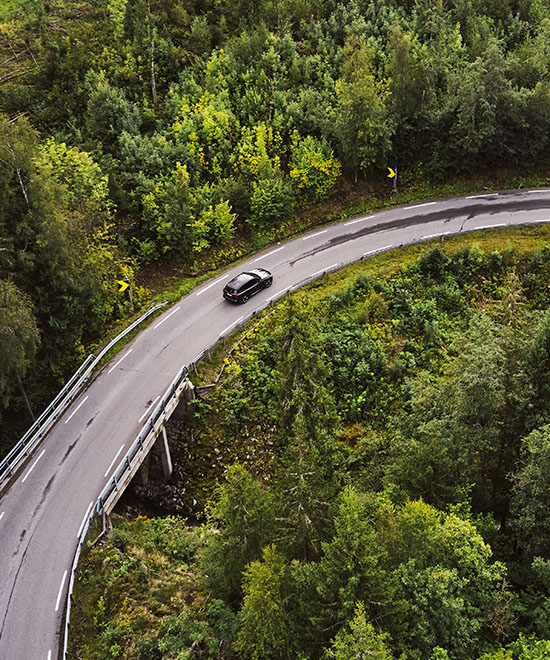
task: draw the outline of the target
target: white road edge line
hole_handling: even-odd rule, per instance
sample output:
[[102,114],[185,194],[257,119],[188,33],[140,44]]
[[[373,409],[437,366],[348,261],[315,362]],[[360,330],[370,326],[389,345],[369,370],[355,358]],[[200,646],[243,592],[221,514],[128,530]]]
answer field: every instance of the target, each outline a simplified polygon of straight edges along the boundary
[[227,274],[217,279],[216,280],[205,287],[200,291],[196,293],[196,296],[200,296],[203,293],[209,289],[225,279],[231,275]]
[[532,194],[540,194],[549,193],[550,191],[550,189],[530,189],[532,190],[528,190],[525,192]]
[[541,223],[546,223],[550,222],[550,218],[547,219],[535,220],[532,221],[532,224]]
[[330,266],[328,267],[320,270],[312,274],[311,277],[315,277],[315,276],[325,272],[339,265],[337,263]]
[[104,475],[105,479],[107,477],[116,460],[120,454],[125,445],[126,444],[122,444],[117,453],[111,462],[105,474]]
[[472,228],[475,230],[484,230],[496,228],[501,227],[503,227],[507,225],[504,223],[499,223],[501,224],[488,225],[476,227]]
[[123,360],[131,353],[133,349],[131,347],[122,358],[108,371],[109,375],[114,369],[116,369]]
[[90,513],[91,509],[93,505],[93,500],[89,505],[83,518],[78,531],[77,534],[77,538],[80,538],[81,533],[87,519]]
[[50,649],[48,652],[47,660],[51,660],[51,656],[52,652]]
[[24,483],[30,474],[37,464],[44,454],[46,450],[44,448],[41,453],[28,471],[24,478],[22,479],[22,483]]
[[498,196],[498,193],[479,193],[481,194],[466,196],[466,199],[475,199],[480,198],[493,197]]
[[5,513],[5,511],[1,513],[0,514],[0,522],[3,517]]
[[280,296],[286,290],[282,290],[268,298],[266,302],[268,302]]
[[274,254],[279,251],[284,249],[286,247],[284,246],[277,248],[268,253],[253,260],[254,263],[259,261]]
[[67,575],[68,572],[69,571],[65,570],[60,586],[59,590],[55,607],[55,611],[57,612],[59,608],[62,595],[62,593],[64,585]]
[[427,239],[429,239],[439,237],[446,235],[447,235],[451,232],[447,231],[445,232],[441,232],[423,236],[421,238],[422,240]]
[[364,221],[368,219],[373,217],[372,215],[368,215],[368,216],[363,217],[353,220],[344,223],[344,226],[352,225],[353,224]]
[[180,306],[178,306],[171,312],[166,316],[158,323],[152,328],[155,329],[156,329],[161,325],[169,318],[174,314],[180,309]]
[[325,233],[328,232],[328,229],[324,229],[326,230],[323,230],[311,235],[303,237],[302,240],[308,240],[312,238],[316,237]]
[[153,407],[160,397],[160,396],[161,395],[157,396],[147,409],[142,415],[139,419],[138,422],[139,423],[144,419]]
[[428,202],[426,203],[419,204],[412,206],[406,207],[408,211],[409,210],[424,207],[436,204],[436,202]]
[[393,248],[395,246],[389,245],[387,245],[368,252],[363,254],[363,257],[365,257],[373,254],[382,252]]
[[241,317],[231,324],[220,333],[220,336],[224,335],[226,332],[238,324],[244,317],[245,316],[241,316]]

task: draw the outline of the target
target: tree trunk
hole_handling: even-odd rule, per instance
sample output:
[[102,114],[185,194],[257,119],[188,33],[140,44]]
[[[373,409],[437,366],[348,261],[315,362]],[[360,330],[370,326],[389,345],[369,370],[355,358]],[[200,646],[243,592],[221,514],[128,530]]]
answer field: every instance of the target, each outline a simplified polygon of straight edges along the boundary
[[157,103],[156,80],[155,75],[154,50],[155,44],[154,38],[154,34],[151,19],[150,0],[147,0],[148,20],[150,37],[151,39],[150,55],[151,71],[151,78],[152,100],[154,105],[158,104]]
[[31,421],[35,422],[35,417],[33,413],[32,409],[20,376],[18,372],[16,372],[16,376],[19,387],[27,409],[30,415]]

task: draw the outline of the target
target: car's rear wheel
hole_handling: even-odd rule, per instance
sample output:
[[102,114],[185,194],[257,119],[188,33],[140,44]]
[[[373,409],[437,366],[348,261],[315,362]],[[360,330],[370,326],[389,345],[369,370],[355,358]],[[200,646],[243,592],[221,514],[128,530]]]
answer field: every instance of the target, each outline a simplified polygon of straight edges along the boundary
[[241,303],[244,304],[249,300],[249,297],[247,295],[243,295],[241,299]]
[[266,281],[265,286],[267,288],[271,286],[272,285],[272,281],[271,279]]

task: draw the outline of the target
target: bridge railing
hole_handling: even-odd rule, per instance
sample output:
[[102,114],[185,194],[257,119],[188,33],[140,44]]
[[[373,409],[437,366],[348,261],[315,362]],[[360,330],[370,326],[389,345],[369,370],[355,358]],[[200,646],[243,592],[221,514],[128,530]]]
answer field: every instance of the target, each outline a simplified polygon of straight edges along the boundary
[[10,451],[0,462],[0,492],[8,482],[11,477],[43,438],[54,423],[82,389],[89,379],[90,375],[113,346],[147,318],[167,303],[162,303],[148,309],[145,313],[107,344],[97,356],[90,354],[84,361],[62,389],[27,431]]
[[185,387],[189,371],[185,364],[180,370],[165,392],[161,399],[124,456],[119,463],[111,478],[98,497],[94,510],[95,515],[101,515],[104,511],[110,513],[119,496],[136,472],[168,419],[179,402],[181,393]]
[[[182,387],[192,369],[206,355],[225,337],[236,329],[238,321],[222,333],[217,339],[204,349],[187,365],[183,365],[166,391],[127,452],[121,460],[111,478],[100,494],[82,530],[71,569],[65,612],[65,626],[63,660],[67,659],[70,614],[75,577],[82,548],[86,542],[91,525],[97,517],[110,510],[141,464],[166,421],[179,401]],[[282,290],[274,297],[260,306],[255,312],[263,310],[281,297],[316,280],[324,275],[337,270],[349,263],[339,263]],[[372,252],[367,256],[372,256],[381,250]]]
[[104,512],[109,513],[125,488],[138,470],[144,458],[150,450],[163,426],[179,402],[180,397],[187,381],[188,369],[186,365],[181,368],[128,450],[117,466],[111,478],[102,491],[91,511],[83,527],[70,571],[65,613],[65,625],[63,659],[67,659],[70,614],[75,577],[82,548],[86,541],[91,526],[96,517],[102,516]]

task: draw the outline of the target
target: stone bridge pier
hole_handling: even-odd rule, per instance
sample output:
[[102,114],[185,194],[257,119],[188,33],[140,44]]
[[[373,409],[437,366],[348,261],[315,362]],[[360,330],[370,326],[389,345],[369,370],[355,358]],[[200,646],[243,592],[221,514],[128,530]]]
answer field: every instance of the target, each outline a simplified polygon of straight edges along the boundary
[[[161,474],[165,481],[169,481],[172,475],[173,467],[167,433],[165,424],[163,424],[151,449],[143,461],[139,470],[137,477],[142,485],[147,485],[150,480],[152,463],[159,463],[161,467]],[[186,380],[185,385],[182,391],[179,401],[171,413],[171,415],[165,419],[165,423],[172,417],[184,420],[189,417],[189,402],[193,401],[196,397],[195,388],[190,380]]]

